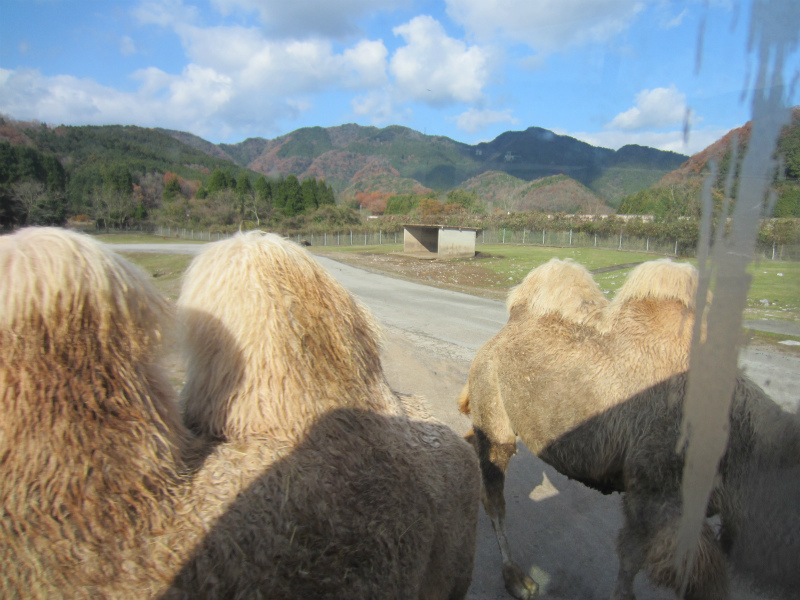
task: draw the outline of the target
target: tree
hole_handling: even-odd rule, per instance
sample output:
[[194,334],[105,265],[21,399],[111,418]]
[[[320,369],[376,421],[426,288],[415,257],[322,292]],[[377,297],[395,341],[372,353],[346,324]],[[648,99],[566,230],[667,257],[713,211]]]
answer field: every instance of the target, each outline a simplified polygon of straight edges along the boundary
[[211,174],[206,188],[208,193],[211,194],[226,189],[230,187],[226,173],[219,169],[217,169]]
[[304,209],[302,191],[301,186],[297,178],[294,174],[289,174],[283,184],[283,192],[284,196],[283,213],[287,216],[293,216],[301,213]]
[[331,185],[326,184],[324,180],[320,180],[317,184],[317,190],[318,206],[323,206],[328,205],[335,206],[336,203],[334,191]]
[[455,189],[448,192],[447,197],[447,204],[456,204],[467,210],[471,208],[477,201],[477,195],[475,191],[469,191],[462,189]]
[[243,175],[238,181],[235,190],[236,195],[239,199],[240,205],[240,218],[244,221],[245,210],[245,206],[251,196],[254,196],[253,190],[248,177]]
[[272,205],[272,186],[262,174],[256,181],[254,186],[260,200],[267,203],[268,205]]
[[17,201],[22,206],[25,218],[25,223],[30,225],[34,224],[32,218],[37,206],[45,201],[46,193],[44,184],[39,181],[31,180],[17,182],[12,186],[14,197]]
[[181,195],[181,189],[177,174],[172,173],[165,173],[165,186],[163,196],[163,200],[169,202],[174,200]]
[[112,186],[105,186],[96,189],[92,196],[92,203],[94,211],[94,217],[97,222],[102,221],[105,228],[108,229],[109,225],[120,228],[124,225],[127,220],[133,216],[136,206],[134,203],[132,194],[119,191]]
[[314,177],[304,179],[301,185],[302,201],[304,210],[308,212],[313,210],[319,206],[319,202],[317,197],[318,191],[317,182]]

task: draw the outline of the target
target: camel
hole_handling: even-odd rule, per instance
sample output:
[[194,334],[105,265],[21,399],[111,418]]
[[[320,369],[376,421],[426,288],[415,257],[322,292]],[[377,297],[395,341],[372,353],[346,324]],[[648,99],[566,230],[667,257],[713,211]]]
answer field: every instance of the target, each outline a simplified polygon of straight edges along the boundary
[[[208,596],[228,595],[230,582],[272,598],[464,598],[471,581],[481,477],[473,449],[448,427],[432,418],[418,400],[398,397],[388,386],[380,364],[378,327],[368,310],[355,300],[319,263],[297,245],[272,234],[249,233],[211,245],[189,266],[178,303],[188,360],[187,383],[181,394],[185,421],[192,432],[212,447],[194,481],[206,493],[196,507],[206,522],[217,522],[176,580],[173,589]],[[229,560],[243,548],[247,560]],[[248,525],[254,520],[265,524],[260,531]]]
[[153,597],[169,578],[169,568],[157,536],[174,528],[185,482],[184,463],[191,439],[181,420],[173,389],[158,359],[169,307],[141,271],[87,236],[52,228],[30,228],[0,238],[0,433],[0,593],[3,598],[78,598]]
[[[509,320],[502,330],[479,350],[470,368],[469,379],[459,399],[460,411],[470,416],[474,429],[469,438],[475,446],[481,463],[484,507],[494,526],[503,561],[503,575],[507,590],[516,598],[532,598],[539,588],[513,560],[505,531],[504,478],[510,459],[516,452],[517,435],[532,452],[565,474],[605,493],[628,490],[628,504],[633,502],[626,471],[624,449],[608,463],[590,461],[589,451],[576,450],[574,455],[560,454],[560,441],[585,423],[594,422],[640,393],[687,369],[694,322],[697,273],[693,266],[663,259],[647,262],[633,270],[612,301],[607,300],[588,271],[572,261],[555,259],[531,271],[520,285],[510,292],[507,302]],[[622,573],[615,598],[633,598],[632,577]],[[623,530],[620,540],[622,559],[626,548]]]
[[466,442],[429,415],[419,399],[396,397],[385,383],[378,353],[379,330],[372,317],[304,250],[273,235],[248,234],[211,245],[191,264],[178,307],[189,361],[188,378],[179,402],[162,366],[161,345],[176,314],[141,271],[86,235],[50,228],[31,228],[0,238],[0,476],[0,562],[0,596],[10,598],[192,598],[196,597],[463,598],[471,581],[480,483],[477,458]]

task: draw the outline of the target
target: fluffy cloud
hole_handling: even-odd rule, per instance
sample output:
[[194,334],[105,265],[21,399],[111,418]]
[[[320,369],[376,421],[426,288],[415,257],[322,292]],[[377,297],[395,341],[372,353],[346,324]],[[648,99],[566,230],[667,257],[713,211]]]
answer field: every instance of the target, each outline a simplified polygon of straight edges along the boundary
[[402,120],[400,116],[395,113],[394,107],[390,93],[384,91],[380,92],[371,92],[371,93],[354,98],[351,102],[354,114],[368,117],[373,125],[382,125],[394,121],[398,121]]
[[604,42],[628,28],[644,6],[643,0],[446,0],[448,15],[480,39],[490,39],[499,34],[526,45],[539,52],[549,53],[592,42]]
[[635,131],[650,128],[661,128],[682,125],[686,115],[686,97],[674,85],[667,88],[657,88],[650,90],[643,90],[636,95],[636,105],[626,111],[619,114],[607,125],[605,129],[617,129],[625,131]]
[[459,129],[468,133],[475,133],[484,129],[490,125],[501,122],[507,122],[513,125],[519,121],[512,116],[510,108],[500,111],[488,110],[479,110],[471,107],[470,109],[454,118]]
[[448,36],[441,24],[430,16],[418,16],[405,24],[394,28],[393,32],[404,39],[406,45],[396,50],[391,59],[389,69],[395,80],[395,85],[399,94],[406,98],[421,101],[431,105],[440,106],[458,102],[473,102],[480,99],[489,76],[490,54],[478,46],[469,47],[463,42]]
[[132,14],[140,23],[168,27],[183,23],[190,23],[196,21],[198,14],[197,9],[193,6],[184,5],[182,0],[144,0],[132,10]]
[[334,1],[304,0],[212,0],[212,4],[225,16],[239,10],[258,13],[264,29],[274,36],[291,37],[320,36],[338,38],[356,33],[360,30],[356,23],[362,16],[382,10],[389,10],[409,4],[407,0],[340,0]]

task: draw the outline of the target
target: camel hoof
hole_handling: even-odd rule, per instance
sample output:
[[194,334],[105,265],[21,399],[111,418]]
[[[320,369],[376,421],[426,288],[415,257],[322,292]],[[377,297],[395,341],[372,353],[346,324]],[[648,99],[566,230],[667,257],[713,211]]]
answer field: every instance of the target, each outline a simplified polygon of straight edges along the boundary
[[506,588],[510,595],[519,600],[531,600],[538,595],[539,589],[538,584],[525,574],[517,564],[513,563],[508,563],[503,566],[503,576]]

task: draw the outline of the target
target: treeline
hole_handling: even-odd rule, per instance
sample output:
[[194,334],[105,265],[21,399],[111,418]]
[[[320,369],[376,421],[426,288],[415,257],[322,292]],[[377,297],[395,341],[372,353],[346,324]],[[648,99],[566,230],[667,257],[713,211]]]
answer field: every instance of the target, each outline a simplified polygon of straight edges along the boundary
[[307,178],[301,182],[294,174],[274,181],[261,175],[253,181],[246,174],[236,178],[230,171],[214,170],[205,185],[194,186],[173,173],[166,174],[162,208],[153,214],[153,221],[161,225],[209,229],[215,227],[224,228],[238,223],[263,227],[280,225],[284,220],[307,214],[317,213],[322,208],[336,206],[333,188],[322,180]]
[[[699,218],[702,211],[701,194],[702,182],[700,178],[675,184],[660,184],[623,198],[617,210],[619,214],[652,215],[659,220],[682,217]],[[795,182],[778,180],[773,187],[775,194],[775,202],[770,214],[763,216],[775,218],[800,218],[800,186]],[[725,197],[724,192],[724,182],[712,187],[712,198],[714,214],[720,214]],[[734,199],[736,191],[735,186],[731,193]],[[736,201],[730,199],[731,204]]]
[[65,199],[67,176],[62,164],[54,154],[41,152],[34,148],[21,145],[12,146],[3,140],[0,144],[0,227],[20,223],[59,225],[65,222],[68,212],[65,205]]

